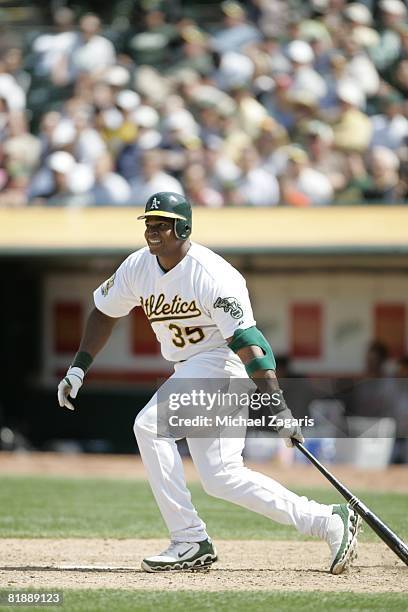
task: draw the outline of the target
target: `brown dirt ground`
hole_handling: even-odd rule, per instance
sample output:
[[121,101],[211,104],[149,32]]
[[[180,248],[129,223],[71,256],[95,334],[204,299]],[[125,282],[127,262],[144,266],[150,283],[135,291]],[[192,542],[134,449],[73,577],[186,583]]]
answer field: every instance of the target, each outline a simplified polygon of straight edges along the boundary
[[[408,592],[408,573],[403,565],[382,542],[360,544],[358,558],[350,572],[336,577],[328,573],[328,547],[323,542],[233,541],[217,541],[220,561],[208,572],[149,574],[140,571],[140,561],[146,554],[153,554],[168,546],[165,540],[115,539],[79,539],[3,539],[0,549],[0,587],[13,588],[108,588],[217,591],[224,590],[307,591]],[[140,461],[136,456],[64,455],[44,453],[14,454],[0,453],[0,474],[47,474],[79,477],[144,478],[144,470]],[[408,468],[396,466],[380,472],[359,470],[346,466],[335,466],[332,471],[351,488],[408,492]],[[298,465],[288,467],[273,463],[250,466],[271,476],[286,486],[331,486],[313,467]],[[190,461],[184,460],[187,480],[197,480],[197,475]]]
[[220,559],[209,572],[148,574],[141,571],[139,563],[143,556],[157,552],[169,544],[163,540],[66,539],[62,540],[40,539],[4,539],[0,552],[0,586],[7,588],[114,588],[168,590],[195,590],[218,591],[222,590],[305,591],[348,591],[369,593],[380,592],[403,592],[408,590],[408,573],[400,561],[381,544],[362,544],[355,566],[346,574],[335,576],[328,573],[328,549],[325,543],[317,542],[298,543],[290,542],[221,541],[217,542]]

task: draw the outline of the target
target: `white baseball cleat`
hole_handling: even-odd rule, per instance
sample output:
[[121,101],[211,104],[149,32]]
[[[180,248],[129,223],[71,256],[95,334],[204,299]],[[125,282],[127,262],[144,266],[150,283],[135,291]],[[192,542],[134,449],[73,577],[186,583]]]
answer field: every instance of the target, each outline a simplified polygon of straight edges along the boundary
[[333,574],[340,574],[350,567],[351,563],[357,556],[357,537],[361,522],[360,516],[347,504],[333,505],[332,515],[329,522],[329,527],[326,539],[331,551],[332,557],[332,563],[329,571]]
[[144,571],[149,572],[196,570],[209,569],[213,562],[217,561],[217,552],[211,540],[207,539],[199,542],[172,542],[168,548],[158,555],[143,559],[141,566]]

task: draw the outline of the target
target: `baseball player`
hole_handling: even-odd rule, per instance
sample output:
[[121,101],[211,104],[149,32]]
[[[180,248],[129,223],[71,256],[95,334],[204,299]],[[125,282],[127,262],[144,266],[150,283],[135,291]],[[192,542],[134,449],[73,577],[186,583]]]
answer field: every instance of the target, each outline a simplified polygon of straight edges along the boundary
[[[245,281],[241,274],[222,258],[207,248],[191,241],[192,214],[189,202],[180,194],[160,191],[148,199],[143,216],[147,246],[131,254],[119,267],[115,274],[94,291],[95,307],[89,317],[77,355],[58,387],[58,400],[61,407],[74,408],[69,398],[76,397],[92,361],[108,340],[116,321],[127,314],[136,306],[142,306],[160,343],[164,358],[174,363],[174,372],[165,384],[180,384],[183,379],[224,379],[229,385],[233,380],[253,378],[259,390],[279,395],[280,400],[276,409],[278,434],[292,447],[292,438],[303,441],[302,433],[283,398],[275,374],[275,360],[268,342],[256,326]],[[272,479],[245,467],[242,458],[245,437],[218,436],[187,437],[189,450],[205,491],[209,494],[235,503],[280,523],[293,526],[301,533],[321,538],[328,543],[331,554],[330,573],[341,574],[355,555],[360,518],[348,504],[325,505],[294,494]],[[175,438],[158,435],[157,426],[160,389],[136,417],[134,432],[154,496],[170,533],[171,544],[164,552],[142,559],[142,569],[148,572],[200,569],[208,567],[217,560],[217,552],[191,500]]]

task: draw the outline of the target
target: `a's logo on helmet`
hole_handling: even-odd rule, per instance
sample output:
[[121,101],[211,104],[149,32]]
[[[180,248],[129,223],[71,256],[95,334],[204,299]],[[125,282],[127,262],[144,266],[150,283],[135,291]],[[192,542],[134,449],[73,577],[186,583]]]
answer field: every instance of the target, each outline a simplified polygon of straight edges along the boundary
[[157,210],[159,209],[160,201],[155,197],[154,197],[150,205],[149,211],[150,210],[154,209]]

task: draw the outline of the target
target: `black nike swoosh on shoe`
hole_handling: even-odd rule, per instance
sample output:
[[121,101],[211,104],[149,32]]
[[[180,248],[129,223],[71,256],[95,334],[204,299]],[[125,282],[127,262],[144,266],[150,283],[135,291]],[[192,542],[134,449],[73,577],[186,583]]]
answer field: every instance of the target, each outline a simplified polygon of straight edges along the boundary
[[182,557],[192,550],[194,548],[193,546],[184,552],[180,554],[179,552],[178,554],[178,558],[181,558]]

